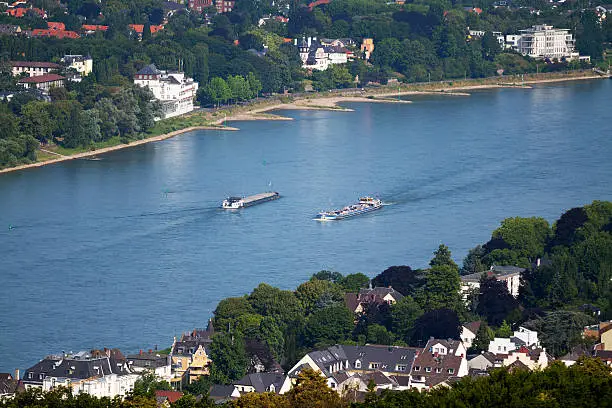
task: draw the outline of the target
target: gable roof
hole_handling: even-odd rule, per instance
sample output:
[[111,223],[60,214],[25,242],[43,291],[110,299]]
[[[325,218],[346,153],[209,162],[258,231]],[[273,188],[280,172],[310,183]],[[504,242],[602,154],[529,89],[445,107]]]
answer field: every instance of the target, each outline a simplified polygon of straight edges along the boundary
[[474,322],[470,322],[463,324],[463,328],[464,327],[474,334],[478,334],[477,333],[481,325],[481,321],[472,321]]
[[397,302],[405,296],[403,295],[391,287],[375,287],[373,288],[365,288],[360,290],[359,295],[360,300],[364,299],[367,297],[373,300],[378,300],[378,299],[382,300],[386,295],[391,295]]
[[44,74],[44,75],[28,77],[20,79],[18,82],[21,83],[41,83],[52,82],[66,79],[65,77],[55,74]]
[[[426,345],[424,351],[417,356],[413,366],[419,366],[420,370],[419,375],[425,377],[425,385],[429,387],[433,387],[445,382],[454,377],[458,374],[462,362],[465,356],[457,356],[453,354],[461,343],[457,340],[430,339]],[[449,349],[448,354],[441,354],[433,352],[433,346],[440,344]]]
[[61,65],[54,63],[49,62],[27,61],[10,61],[11,66],[14,67],[18,67],[39,68],[60,69]]
[[169,403],[174,403],[178,400],[183,396],[183,393],[178,391],[156,390],[155,392],[155,396],[158,397],[165,397]]
[[251,373],[253,374],[248,374],[241,379],[234,383],[234,385],[250,386],[254,388],[256,393],[262,393],[270,391],[270,385],[274,385],[276,394],[280,389],[284,380],[284,375],[277,373]]
[[161,71],[157,69],[157,67],[153,64],[149,64],[136,73],[136,75],[157,75],[161,74]]

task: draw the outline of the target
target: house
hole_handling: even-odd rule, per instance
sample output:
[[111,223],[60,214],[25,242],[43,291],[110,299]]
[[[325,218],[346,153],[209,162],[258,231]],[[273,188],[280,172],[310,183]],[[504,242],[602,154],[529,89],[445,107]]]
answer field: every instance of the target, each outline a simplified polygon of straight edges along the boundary
[[80,35],[74,31],[70,31],[50,29],[33,29],[31,35],[34,37],[52,37],[56,38],[61,39],[67,38],[74,39],[80,38]]
[[319,371],[326,380],[329,387],[335,390],[340,394],[344,394],[354,384],[364,380],[363,374],[380,373],[387,377],[403,378],[402,383],[409,387],[411,371],[419,349],[406,347],[374,345],[357,346],[335,345],[322,350],[310,352],[300,359],[289,371],[278,393],[283,394],[291,389],[299,373],[307,368]]
[[62,68],[62,66],[58,64],[49,62],[21,61],[11,61],[10,63],[12,67],[12,76],[18,76],[25,73],[28,77],[39,76],[44,75],[56,72]]
[[571,60],[579,58],[579,54],[575,50],[575,40],[569,29],[556,29],[549,25],[543,24],[535,25],[528,29],[520,30],[520,37],[518,41],[518,52],[524,55],[537,59],[544,59]]
[[180,399],[183,395],[183,393],[178,391],[156,390],[155,393],[156,402],[158,407],[167,407],[169,408],[171,404],[173,404]]
[[595,350],[594,355],[597,359],[598,358],[604,362],[607,366],[612,367],[612,351],[606,350]]
[[228,402],[232,400],[240,397],[240,392],[232,385],[213,385],[209,392],[209,397],[217,404],[222,404]]
[[57,74],[44,74],[44,75],[28,77],[20,79],[17,83],[28,89],[35,88],[45,92],[48,92],[51,88],[58,87],[63,87],[65,84],[65,77]]
[[[132,33],[135,33],[139,41],[142,40],[145,25],[141,24],[129,24],[128,26]],[[159,31],[163,30],[164,26],[162,25],[150,25],[149,28],[151,34],[155,34]]]
[[68,68],[73,69],[77,72],[83,77],[89,75],[93,70],[93,60],[91,56],[75,55],[64,55],[61,61],[67,69]]
[[521,326],[518,331],[514,331],[514,333],[511,339],[517,346],[526,346],[530,347],[531,346],[540,347],[540,343],[538,337],[538,332],[527,329]]
[[612,4],[605,4],[595,7],[595,12],[597,15],[601,24],[602,24],[607,17],[607,15],[612,13]]
[[43,391],[48,391],[60,386],[71,388],[74,394],[87,393],[98,398],[107,397],[113,398],[118,396],[123,397],[133,390],[134,384],[140,375],[131,372],[122,355],[118,350],[110,350],[106,349],[102,351],[84,352],[59,356],[49,356],[25,372],[23,383],[26,388],[35,387],[42,388]]
[[241,394],[253,392],[260,393],[268,392],[277,393],[279,392],[283,384],[285,378],[282,373],[251,373],[253,374],[248,374],[241,379],[233,383],[234,389]]
[[137,354],[127,355],[127,361],[128,365],[131,370],[136,373],[142,373],[146,371],[150,371],[163,380],[170,381],[172,377],[171,366],[171,359],[169,355],[160,354],[156,351],[150,350],[146,352],[141,351]]
[[481,325],[481,321],[470,322],[462,325],[462,330],[460,336],[462,342],[466,350],[472,347],[473,342],[475,339],[478,331]]
[[19,373],[17,369],[15,377],[9,373],[0,373],[0,402],[4,398],[12,398],[17,390],[19,381]]
[[21,8],[9,8],[5,13],[10,16],[17,18],[22,18],[29,12],[33,13],[37,15],[41,18],[46,19],[47,17],[47,13],[43,10],[39,8],[33,7],[27,8],[23,8],[19,7]]
[[488,349],[489,352],[495,354],[506,354],[517,349],[517,345],[508,338],[500,338],[496,337],[490,341]]
[[47,25],[48,29],[52,30],[61,31],[65,31],[66,29],[65,24],[61,22],[49,22],[48,20]]
[[509,353],[502,361],[502,366],[509,366],[518,360],[525,365],[529,370],[542,369],[546,368],[553,359],[547,352],[545,348],[540,348],[533,346],[529,348],[522,345],[520,348]]
[[427,343],[423,351],[415,359],[411,375],[412,379],[411,387],[420,390],[427,390],[438,386],[442,386],[447,384],[454,379],[462,377],[468,374],[468,366],[466,356],[466,350],[461,341],[451,339],[445,340],[432,338]]
[[600,329],[599,333],[600,343],[595,347],[600,350],[612,351],[612,325],[608,325],[601,329]]
[[109,27],[105,25],[97,25],[83,24],[81,28],[82,32],[86,35],[90,35],[95,33],[96,32],[105,32],[107,31]]
[[172,367],[172,377],[169,382],[175,387],[180,388],[184,383],[189,384],[193,383],[202,375],[208,375],[209,371],[209,365],[211,361],[208,355],[208,348],[212,342],[211,336],[215,333],[211,322],[209,321],[208,329],[204,330],[195,329],[191,332],[184,333],[178,342],[175,337],[172,347],[170,355]]
[[588,357],[592,356],[592,352],[586,346],[582,345],[576,345],[570,352],[563,356],[558,359],[568,367],[576,363],[577,360],[583,357]]
[[402,294],[390,287],[377,287],[373,288],[361,289],[358,294],[352,293],[347,293],[345,296],[345,303],[348,308],[355,313],[362,313],[368,305],[395,304],[404,297]]
[[188,4],[188,8],[193,11],[198,12],[196,13],[200,14],[207,8],[212,6],[213,4],[212,0],[189,0]]
[[162,112],[163,118],[168,118],[184,114],[193,111],[194,107],[193,103],[198,89],[198,83],[191,78],[186,77],[184,73],[180,72],[168,72],[158,70],[154,64],[151,64],[137,72],[134,77],[134,83],[139,86],[148,87],[152,92],[156,99],[160,101],[162,105]]
[[217,10],[218,13],[228,13],[232,11],[235,6],[235,0],[215,0],[215,6]]
[[487,351],[477,355],[473,356],[468,359],[468,369],[471,370],[482,371],[486,371],[492,368],[501,367],[504,359],[507,355],[503,354],[498,354],[492,353]]
[[500,266],[492,265],[488,271],[474,273],[461,276],[461,290],[464,300],[467,300],[467,296],[470,290],[476,289],[477,291],[480,287],[480,281],[484,275],[488,277],[493,277],[499,281],[502,281],[506,283],[509,293],[516,298],[519,294],[520,282],[520,276],[526,270],[523,268],[512,266]]
[[20,26],[5,24],[0,24],[0,35],[4,34],[5,35],[14,35],[14,36],[22,34],[23,32]]
[[340,46],[326,46],[324,45],[314,37],[309,37],[307,38],[302,38],[302,41],[295,40],[295,44],[298,45],[299,54],[304,68],[314,70],[325,70],[332,64],[342,64],[347,62],[352,55],[352,51]]

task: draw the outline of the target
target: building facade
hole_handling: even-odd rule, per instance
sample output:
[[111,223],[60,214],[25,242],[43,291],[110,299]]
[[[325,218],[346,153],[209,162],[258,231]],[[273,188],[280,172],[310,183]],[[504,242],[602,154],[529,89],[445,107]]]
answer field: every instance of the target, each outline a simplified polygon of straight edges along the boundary
[[134,82],[138,86],[148,87],[152,92],[157,100],[161,101],[163,118],[168,118],[184,114],[193,111],[194,107],[193,103],[198,89],[198,83],[191,78],[186,77],[184,73],[180,72],[171,73],[157,69],[154,64],[152,64],[135,73]]
[[59,64],[48,62],[22,61],[11,61],[10,63],[12,67],[12,76],[18,76],[22,74],[27,74],[27,77],[40,76],[56,72],[63,68]]
[[46,75],[35,76],[23,78],[17,82],[21,85],[27,89],[38,89],[44,92],[48,92],[51,88],[60,87],[64,87],[66,78],[62,76],[55,74],[44,74]]
[[77,72],[83,77],[89,75],[93,70],[93,60],[91,56],[75,55],[65,55],[62,59],[62,63],[68,68],[74,69]]
[[520,30],[520,37],[518,41],[518,50],[521,54],[538,59],[555,59],[559,60],[564,59],[569,60],[578,58],[578,54],[575,50],[575,40],[569,29],[559,29],[549,25],[541,24],[543,25],[535,25],[528,29]]

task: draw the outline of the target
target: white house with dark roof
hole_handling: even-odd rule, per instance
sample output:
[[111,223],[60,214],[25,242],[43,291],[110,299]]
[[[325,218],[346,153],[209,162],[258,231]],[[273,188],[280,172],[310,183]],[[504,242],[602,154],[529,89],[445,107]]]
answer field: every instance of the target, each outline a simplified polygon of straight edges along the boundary
[[476,337],[482,321],[475,321],[473,322],[466,323],[462,325],[462,330],[460,336],[462,342],[466,350],[472,347],[472,345]]
[[461,276],[461,290],[464,300],[466,300],[468,292],[473,289],[479,290],[480,286],[480,281],[483,276],[493,277],[499,281],[506,283],[509,293],[516,298],[519,294],[521,273],[522,274],[526,269],[514,266],[500,266],[494,265],[487,271],[479,272]]
[[144,87],[148,87],[152,92],[156,99],[161,102],[163,118],[168,118],[184,114],[193,111],[194,107],[193,103],[198,89],[198,83],[191,78],[186,77],[183,72],[170,72],[158,70],[154,64],[150,64],[136,73],[134,77],[134,84]]
[[451,339],[445,340],[432,338],[427,343],[423,351],[416,357],[411,374],[412,378],[411,388],[415,388],[421,390],[427,390],[442,385],[447,384],[454,379],[462,377],[468,374],[468,367],[466,355],[466,349],[461,341]]
[[171,357],[168,355],[164,355],[152,350],[148,350],[148,352],[143,352],[142,350],[137,354],[127,355],[127,364],[132,371],[136,373],[143,373],[147,371],[153,372],[157,377],[166,381],[170,381],[172,379],[171,362]]
[[397,303],[405,296],[400,293],[391,287],[371,287],[369,288],[364,288],[360,289],[359,293],[347,293],[345,296],[345,303],[347,307],[350,310],[355,313],[362,313],[367,305],[377,304],[375,305],[386,304],[391,305]]
[[284,374],[280,373],[251,373],[253,374],[248,374],[241,379],[233,383],[235,390],[241,394],[254,392],[261,393],[269,392],[278,394],[284,382],[285,378]]
[[62,66],[58,64],[49,62],[25,61],[11,61],[12,73],[13,76],[18,76],[25,73],[29,77],[40,76],[56,72],[60,70]]
[[279,393],[284,394],[291,389],[299,373],[307,367],[320,372],[327,380],[328,386],[341,394],[347,391],[353,385],[364,381],[363,376],[367,374],[379,373],[383,376],[370,377],[376,381],[376,377],[385,380],[379,386],[388,388],[393,385],[392,376],[398,384],[397,377],[404,377],[408,380],[401,383],[409,384],[412,366],[419,349],[406,347],[374,345],[359,346],[335,345],[324,350],[309,352],[290,369]]

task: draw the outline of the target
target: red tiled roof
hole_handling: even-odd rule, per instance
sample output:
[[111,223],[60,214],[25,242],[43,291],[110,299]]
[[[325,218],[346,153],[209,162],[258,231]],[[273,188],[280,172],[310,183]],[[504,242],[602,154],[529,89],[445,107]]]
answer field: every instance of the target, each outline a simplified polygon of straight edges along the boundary
[[43,83],[56,81],[61,80],[65,80],[65,77],[55,74],[44,74],[46,75],[35,76],[23,78],[18,82],[21,83]]
[[84,24],[83,26],[82,24],[82,29],[88,31],[106,31],[108,30],[108,26],[102,25],[88,25]]
[[32,36],[45,37],[68,38],[76,39],[80,37],[79,34],[73,31],[56,30],[48,29],[33,29],[32,32]]
[[158,390],[156,391],[155,392],[155,396],[158,397],[166,397],[167,399],[171,404],[174,403],[183,396],[183,392],[173,391]]
[[62,67],[58,64],[47,62],[25,61],[11,61],[10,64],[14,67],[24,67],[43,68],[47,68],[58,69]]
[[48,29],[55,30],[65,31],[66,29],[65,24],[60,22],[47,22]]
[[[142,34],[144,30],[144,25],[142,24],[130,24],[129,27],[133,30],[139,34]],[[151,26],[150,27],[150,31],[152,34],[157,32],[164,29],[162,25],[156,26],[157,25],[153,25]]]
[[311,10],[315,7],[320,5],[329,4],[331,0],[316,0],[308,5],[308,8]]
[[31,11],[35,13],[44,18],[45,18],[46,13],[41,9],[37,8],[33,7],[35,8],[21,8],[7,9],[6,14],[10,15],[17,18],[21,18],[25,16],[28,11]]

